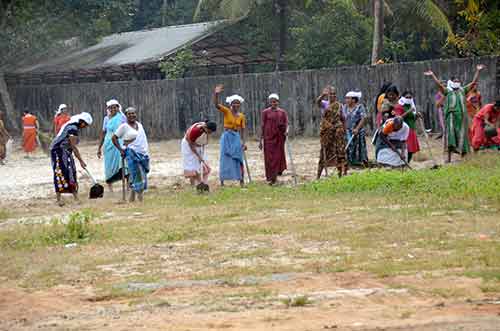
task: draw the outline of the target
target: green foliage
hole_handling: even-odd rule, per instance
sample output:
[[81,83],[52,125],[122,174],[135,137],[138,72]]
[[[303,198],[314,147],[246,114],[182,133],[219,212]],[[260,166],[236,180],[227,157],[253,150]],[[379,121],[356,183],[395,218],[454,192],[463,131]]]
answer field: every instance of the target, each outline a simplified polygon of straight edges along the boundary
[[54,219],[49,227],[42,236],[42,240],[46,242],[49,245],[56,245],[74,243],[84,243],[91,240],[95,233],[95,229],[90,223],[93,217],[93,215],[90,210],[83,210],[85,211],[71,213],[67,222],[66,223],[58,219]]
[[472,0],[468,1],[462,0],[455,0],[458,11],[459,26],[455,34],[451,35],[448,39],[448,50],[455,51],[461,56],[478,56],[494,54],[500,54],[500,11],[497,0]]
[[296,68],[315,68],[330,67],[335,65],[356,64],[361,64],[368,61],[371,47],[371,25],[370,20],[361,15],[354,9],[346,4],[342,1],[330,1],[326,7],[309,18],[306,18],[302,25],[291,28],[294,45],[290,51],[288,57]]
[[28,248],[63,245],[73,243],[87,243],[94,239],[98,233],[98,227],[91,222],[95,215],[89,209],[69,214],[67,222],[55,217],[48,225],[35,225],[27,226],[21,230],[13,232],[7,231],[0,234],[0,247],[21,248]]
[[175,56],[169,58],[159,63],[159,67],[163,74],[165,74],[165,77],[169,79],[176,79],[184,77],[188,71],[190,67],[194,65],[193,54],[190,49],[183,49],[175,54]]

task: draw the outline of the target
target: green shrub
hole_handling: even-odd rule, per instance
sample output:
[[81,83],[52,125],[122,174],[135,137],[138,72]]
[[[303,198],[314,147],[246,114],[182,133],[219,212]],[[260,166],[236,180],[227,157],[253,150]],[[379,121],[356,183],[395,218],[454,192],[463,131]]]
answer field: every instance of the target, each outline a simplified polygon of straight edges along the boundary
[[91,221],[94,215],[88,209],[83,211],[71,213],[67,222],[66,223],[59,219],[53,219],[48,229],[46,229],[42,235],[42,240],[47,244],[63,244],[87,242],[95,235],[95,228],[91,225]]

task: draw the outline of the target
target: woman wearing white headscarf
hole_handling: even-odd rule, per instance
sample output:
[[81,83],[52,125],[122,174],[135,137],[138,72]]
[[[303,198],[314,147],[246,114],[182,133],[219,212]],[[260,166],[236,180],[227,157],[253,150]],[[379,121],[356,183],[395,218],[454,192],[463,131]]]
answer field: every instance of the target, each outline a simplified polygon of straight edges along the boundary
[[[126,122],[126,116],[121,112],[122,107],[117,100],[111,99],[106,104],[108,114],[103,124],[103,134],[100,141],[97,153],[98,158],[101,158],[102,154],[102,148],[104,145],[104,157],[105,179],[110,191],[112,191],[112,183],[122,179],[122,158],[119,150],[114,145],[112,139],[113,135],[120,125]],[[122,140],[120,140],[120,144],[122,144]]]
[[445,97],[445,101],[443,110],[445,117],[445,123],[444,146],[448,153],[447,162],[451,162],[451,157],[452,153],[457,153],[463,156],[469,152],[468,125],[468,120],[465,97],[471,88],[477,85],[480,71],[486,67],[478,64],[472,83],[462,86],[460,78],[454,77],[448,81],[447,86],[444,86],[431,70],[424,72],[424,75],[431,76]]
[[219,176],[222,187],[225,180],[238,180],[242,186],[244,185],[243,172],[243,150],[246,149],[244,132],[246,124],[245,115],[239,111],[244,99],[238,95],[233,95],[226,98],[226,103],[230,105],[229,108],[219,103],[219,96],[223,89],[223,85],[217,85],[213,97],[213,103],[218,110],[224,114],[224,131],[220,140],[220,167]]
[[70,121],[63,125],[58,134],[51,144],[50,149],[52,166],[54,174],[54,184],[58,205],[63,207],[64,203],[61,199],[61,194],[66,193],[72,193],[74,197],[78,202],[78,185],[76,172],[76,168],[73,153],[79,161],[82,168],[86,168],[86,165],[82,158],[77,145],[79,141],[80,130],[92,124],[93,120],[89,113],[84,112],[71,117]]

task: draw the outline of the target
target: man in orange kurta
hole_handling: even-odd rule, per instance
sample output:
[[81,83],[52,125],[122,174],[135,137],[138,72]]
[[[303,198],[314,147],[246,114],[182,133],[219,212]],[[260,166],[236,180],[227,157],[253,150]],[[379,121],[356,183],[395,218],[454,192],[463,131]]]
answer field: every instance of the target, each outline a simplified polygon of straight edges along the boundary
[[29,154],[34,152],[36,150],[38,138],[38,129],[39,125],[38,122],[37,117],[33,115],[27,111],[25,111],[22,119],[23,125],[23,148],[25,152]]

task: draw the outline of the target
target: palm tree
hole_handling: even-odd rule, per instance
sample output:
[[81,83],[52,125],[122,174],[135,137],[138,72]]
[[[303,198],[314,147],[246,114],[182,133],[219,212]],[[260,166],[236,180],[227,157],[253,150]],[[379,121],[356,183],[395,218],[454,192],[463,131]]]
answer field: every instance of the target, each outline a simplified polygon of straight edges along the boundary
[[[451,34],[452,30],[448,19],[437,3],[440,0],[407,0],[413,9],[411,12],[403,13],[394,13],[393,8],[397,8],[397,2],[400,3],[404,0],[342,0],[356,9],[368,15],[373,12],[374,20],[374,30],[371,63],[374,64],[380,59],[383,52],[384,28],[384,17],[399,14],[415,16],[441,30]],[[195,19],[199,17],[201,9],[207,3],[216,4],[217,12],[220,16],[227,18],[232,19],[248,15],[254,7],[262,3],[272,1],[276,13],[279,17],[279,48],[277,58],[277,69],[284,69],[284,57],[287,45],[288,13],[290,8],[293,6],[307,7],[315,1],[324,1],[322,0],[199,0],[195,15]]]

